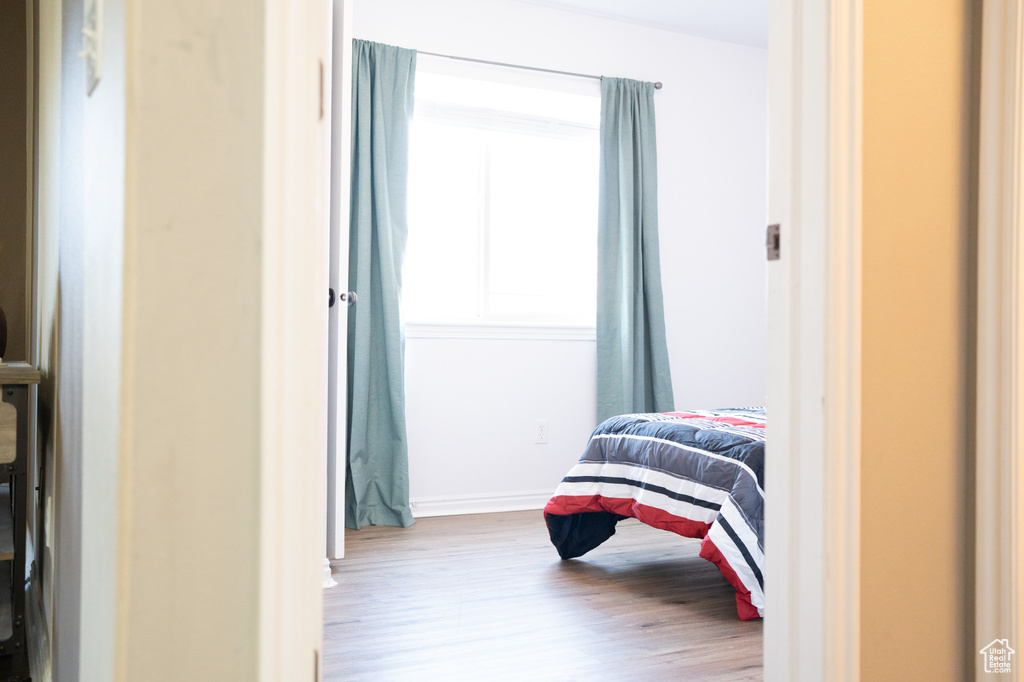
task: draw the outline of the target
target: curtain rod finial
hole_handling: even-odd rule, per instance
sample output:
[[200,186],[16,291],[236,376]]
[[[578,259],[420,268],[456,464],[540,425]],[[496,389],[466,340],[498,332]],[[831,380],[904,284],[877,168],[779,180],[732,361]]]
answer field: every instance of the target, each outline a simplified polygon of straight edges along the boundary
[[654,85],[655,89],[659,89],[658,90],[662,89],[663,85],[661,82],[655,82]]

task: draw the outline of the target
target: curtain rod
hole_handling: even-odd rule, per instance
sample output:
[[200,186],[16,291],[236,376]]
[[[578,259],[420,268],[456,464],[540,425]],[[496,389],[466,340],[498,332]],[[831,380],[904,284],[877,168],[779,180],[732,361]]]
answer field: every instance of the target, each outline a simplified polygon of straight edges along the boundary
[[[601,76],[534,67],[472,58],[437,53],[419,50],[416,51],[421,54],[469,62],[528,70],[576,77],[600,80]],[[663,86],[661,82],[654,82],[654,88],[660,90]]]

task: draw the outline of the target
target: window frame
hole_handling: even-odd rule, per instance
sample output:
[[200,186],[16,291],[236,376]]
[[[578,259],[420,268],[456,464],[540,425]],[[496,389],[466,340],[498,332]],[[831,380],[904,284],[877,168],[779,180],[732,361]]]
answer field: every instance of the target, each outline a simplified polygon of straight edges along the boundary
[[[596,336],[596,320],[586,323],[546,315],[520,316],[493,312],[491,297],[492,256],[490,247],[493,236],[490,206],[492,201],[492,140],[486,137],[487,133],[522,133],[543,137],[548,136],[558,139],[590,139],[599,155],[599,126],[597,122],[585,123],[555,116],[543,116],[416,97],[413,129],[419,121],[461,128],[477,128],[485,133],[481,163],[479,192],[480,216],[476,229],[478,254],[476,264],[476,317],[410,316],[404,304],[402,312],[406,338],[437,339],[447,338],[466,339],[594,340]],[[546,88],[573,94],[583,94],[594,99],[595,113],[599,112],[600,100],[599,89],[595,86],[592,92],[582,93],[578,87]],[[504,78],[486,78],[488,83],[504,83]],[[428,69],[428,73],[445,75],[445,70]],[[597,182],[597,169],[595,165],[595,186]],[[594,295],[596,299],[596,276]]]

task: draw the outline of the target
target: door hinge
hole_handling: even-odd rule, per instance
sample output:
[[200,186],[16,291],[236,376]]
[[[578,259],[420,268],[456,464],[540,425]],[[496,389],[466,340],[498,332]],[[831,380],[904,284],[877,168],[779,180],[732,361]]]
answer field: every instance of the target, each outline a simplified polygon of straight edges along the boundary
[[766,241],[767,261],[780,260],[780,224],[773,224],[768,226],[767,230]]
[[325,93],[324,70],[324,65],[322,60],[318,60],[319,72],[319,120],[323,120],[325,109]]

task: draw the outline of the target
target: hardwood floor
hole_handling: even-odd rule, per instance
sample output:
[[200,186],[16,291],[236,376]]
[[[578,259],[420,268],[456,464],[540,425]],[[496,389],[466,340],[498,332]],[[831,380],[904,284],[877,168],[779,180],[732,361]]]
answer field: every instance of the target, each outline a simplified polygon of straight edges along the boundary
[[338,586],[325,591],[324,680],[406,681],[493,680],[563,681],[692,680],[761,680],[762,621],[738,621],[733,590],[712,564],[698,557],[699,543],[628,520],[620,523],[616,535],[580,559],[562,562],[549,542],[541,511],[421,519],[409,529],[374,527],[346,533],[346,558],[331,563]]

